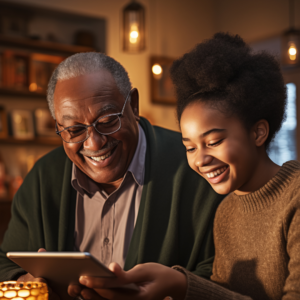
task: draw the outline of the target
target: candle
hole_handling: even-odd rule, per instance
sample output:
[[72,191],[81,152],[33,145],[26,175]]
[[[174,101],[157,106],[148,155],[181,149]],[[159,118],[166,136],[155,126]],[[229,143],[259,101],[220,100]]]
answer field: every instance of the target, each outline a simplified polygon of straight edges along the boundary
[[9,299],[10,300],[48,300],[48,291],[47,284],[42,282],[30,282],[32,281],[24,282],[11,281],[7,281],[5,282],[1,282],[0,285],[0,300],[5,300]]

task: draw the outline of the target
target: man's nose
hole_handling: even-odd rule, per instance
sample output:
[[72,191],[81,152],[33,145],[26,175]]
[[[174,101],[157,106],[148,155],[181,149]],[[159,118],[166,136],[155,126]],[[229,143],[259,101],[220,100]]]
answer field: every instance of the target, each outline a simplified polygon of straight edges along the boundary
[[88,128],[88,132],[89,136],[87,140],[85,141],[83,145],[85,149],[94,150],[96,151],[102,149],[102,148],[107,142],[107,136],[105,135],[103,135],[97,132],[93,126],[92,126]]
[[206,154],[208,153],[203,152],[199,152],[197,156],[196,155],[195,163],[196,167],[198,167],[199,168],[209,164],[213,159],[213,156]]

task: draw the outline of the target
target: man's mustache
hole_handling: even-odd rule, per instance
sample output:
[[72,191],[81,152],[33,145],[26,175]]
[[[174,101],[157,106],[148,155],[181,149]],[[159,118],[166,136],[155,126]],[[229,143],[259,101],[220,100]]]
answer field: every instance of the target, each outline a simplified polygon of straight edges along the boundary
[[117,140],[111,140],[113,141],[109,141],[106,145],[105,143],[104,147],[99,150],[95,151],[87,150],[89,149],[84,149],[84,148],[79,151],[80,154],[82,155],[91,157],[92,156],[100,156],[104,154],[108,149],[112,149],[113,148],[117,145],[118,145],[119,141]]

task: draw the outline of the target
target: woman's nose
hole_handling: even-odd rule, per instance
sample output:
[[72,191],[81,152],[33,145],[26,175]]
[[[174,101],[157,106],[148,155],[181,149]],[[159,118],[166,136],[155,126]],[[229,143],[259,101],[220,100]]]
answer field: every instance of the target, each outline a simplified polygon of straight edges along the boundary
[[202,167],[209,164],[213,159],[213,157],[212,156],[205,153],[199,153],[196,158],[195,160],[195,164],[197,168]]

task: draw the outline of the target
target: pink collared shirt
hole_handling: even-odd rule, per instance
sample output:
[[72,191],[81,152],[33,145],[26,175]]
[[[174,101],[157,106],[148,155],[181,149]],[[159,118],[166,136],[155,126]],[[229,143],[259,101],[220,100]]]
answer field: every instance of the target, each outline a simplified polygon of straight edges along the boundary
[[143,130],[139,124],[139,137],[137,147],[135,153],[122,182],[118,189],[109,195],[103,190],[99,189],[98,185],[73,164],[71,183],[77,192],[75,231],[75,251],[89,252],[96,258],[104,264],[108,266],[111,262],[117,262],[123,268],[136,221],[140,204],[144,182],[146,145],[146,138]]

